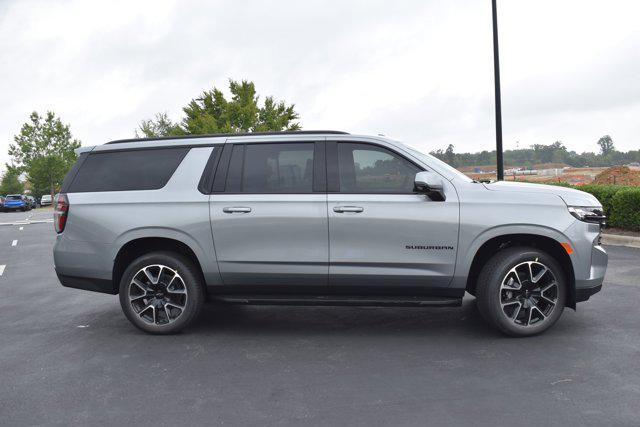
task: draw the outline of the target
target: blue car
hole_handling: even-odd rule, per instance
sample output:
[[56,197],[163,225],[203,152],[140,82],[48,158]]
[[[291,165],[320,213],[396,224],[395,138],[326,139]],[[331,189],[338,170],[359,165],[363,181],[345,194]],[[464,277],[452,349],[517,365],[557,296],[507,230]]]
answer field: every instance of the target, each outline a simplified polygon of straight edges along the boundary
[[31,209],[27,200],[25,196],[17,194],[19,195],[7,195],[4,201],[2,208],[5,212],[11,211],[15,211],[19,210],[22,211],[26,211]]

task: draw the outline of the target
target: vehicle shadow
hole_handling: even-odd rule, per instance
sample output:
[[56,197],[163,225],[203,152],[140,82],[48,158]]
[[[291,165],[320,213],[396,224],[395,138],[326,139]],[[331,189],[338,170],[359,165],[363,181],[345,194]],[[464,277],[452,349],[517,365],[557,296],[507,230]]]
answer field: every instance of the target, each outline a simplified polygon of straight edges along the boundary
[[[236,336],[241,337],[286,337],[290,338],[355,337],[437,338],[476,339],[480,340],[508,338],[488,325],[480,315],[475,298],[467,294],[461,307],[440,308],[436,307],[419,308],[409,307],[349,307],[230,305],[207,302],[204,306],[201,314],[193,324],[175,336],[188,341],[202,337]],[[141,336],[154,337],[136,329],[123,315],[119,306],[114,304],[96,316],[94,312],[90,317],[84,315],[73,323],[91,324],[91,329],[112,336]],[[588,320],[567,308],[560,321],[542,336],[562,336],[579,334],[591,328]]]
[[498,337],[503,336],[488,327],[481,317],[473,297],[467,297],[462,306],[453,308],[373,307],[332,307],[258,306],[226,305],[211,303],[206,303],[200,318],[185,333],[190,334],[215,334],[224,333],[265,336],[270,335],[305,336],[316,335],[347,335],[402,336],[406,337],[417,336],[421,337],[454,334]]

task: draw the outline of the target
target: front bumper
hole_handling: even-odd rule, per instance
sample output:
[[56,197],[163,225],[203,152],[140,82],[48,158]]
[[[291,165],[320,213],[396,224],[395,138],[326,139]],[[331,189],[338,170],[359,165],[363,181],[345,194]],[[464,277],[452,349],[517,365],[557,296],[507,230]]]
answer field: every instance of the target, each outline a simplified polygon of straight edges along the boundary
[[593,295],[599,292],[602,288],[602,284],[597,285],[589,287],[576,288],[575,293],[575,302],[582,302],[586,301]]
[[583,222],[577,220],[565,231],[565,235],[570,239],[574,252],[570,256],[574,268],[575,290],[575,302],[580,302],[588,300],[590,296],[600,291],[604,280],[608,262],[608,256],[605,250],[600,244],[600,234],[601,230],[599,224]]
[[600,291],[601,290],[608,262],[608,256],[603,247],[598,244],[599,238],[597,239],[592,247],[591,256],[591,260],[589,272],[589,277],[584,279],[576,279],[575,288],[575,298],[576,302],[582,302],[588,300],[590,296]]

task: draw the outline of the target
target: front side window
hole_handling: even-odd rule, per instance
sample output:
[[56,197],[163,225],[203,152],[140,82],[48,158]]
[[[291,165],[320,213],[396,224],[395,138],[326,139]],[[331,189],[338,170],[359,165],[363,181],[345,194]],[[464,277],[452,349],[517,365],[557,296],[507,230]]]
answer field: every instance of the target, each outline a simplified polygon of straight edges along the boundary
[[340,192],[351,193],[395,193],[404,194],[413,192],[415,175],[422,170],[412,163],[398,155],[384,148],[368,144],[352,143],[338,143],[338,163],[340,187]]
[[260,143],[234,146],[227,178],[227,191],[246,193],[312,193],[313,187],[314,143],[284,143],[272,144]]

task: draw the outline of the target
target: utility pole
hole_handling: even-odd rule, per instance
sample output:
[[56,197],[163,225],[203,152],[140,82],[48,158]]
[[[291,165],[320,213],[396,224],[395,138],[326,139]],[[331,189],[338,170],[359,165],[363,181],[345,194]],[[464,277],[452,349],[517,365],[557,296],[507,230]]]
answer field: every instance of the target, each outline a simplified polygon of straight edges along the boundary
[[501,99],[500,82],[499,59],[498,33],[496,0],[492,0],[493,37],[494,69],[495,101],[496,131],[496,149],[497,171],[497,180],[504,180],[504,167],[503,158],[502,135]]

